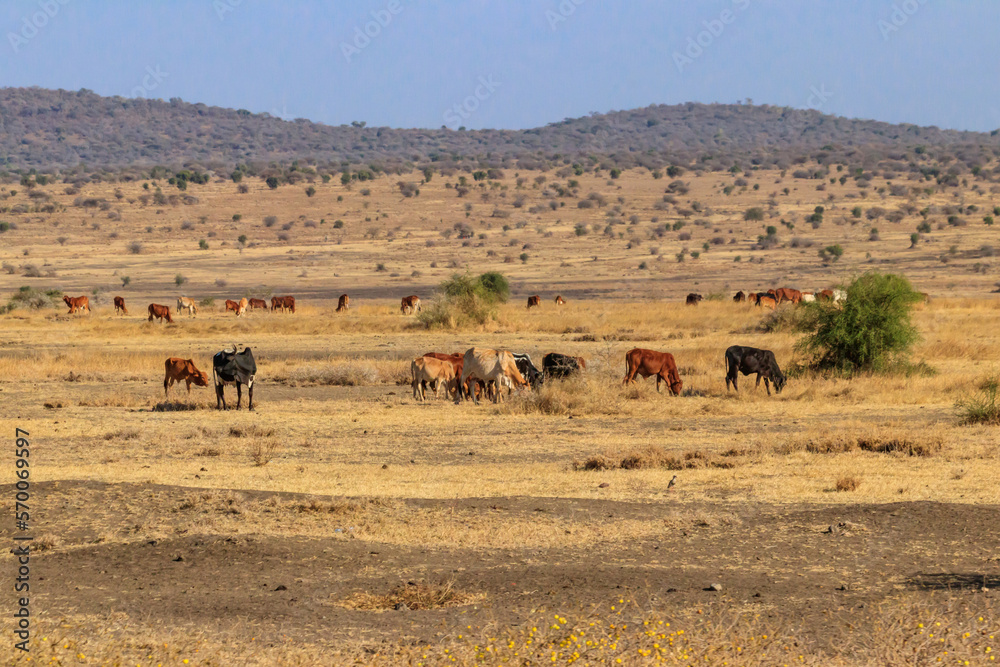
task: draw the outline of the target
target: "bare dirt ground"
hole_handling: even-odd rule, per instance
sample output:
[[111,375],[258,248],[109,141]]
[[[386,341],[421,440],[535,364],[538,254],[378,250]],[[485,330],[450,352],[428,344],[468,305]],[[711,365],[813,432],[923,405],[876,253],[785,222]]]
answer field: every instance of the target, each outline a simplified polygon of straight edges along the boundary
[[[142,184],[98,184],[73,196],[49,185],[56,212],[12,217],[18,225],[1,235],[2,290],[11,295],[23,285],[92,296],[93,314],[70,317],[63,308],[17,309],[0,316],[0,427],[32,433],[35,653],[11,654],[7,625],[0,655],[23,664],[489,664],[588,663],[910,665],[957,659],[989,665],[1000,623],[992,589],[1000,585],[996,427],[962,425],[957,407],[997,365],[999,300],[991,296],[990,227],[977,220],[994,205],[985,191],[898,196],[831,183],[826,190],[773,173],[751,174],[748,188],[722,194],[731,176],[690,174],[677,204],[654,209],[670,180],[628,173],[613,182],[582,175],[572,197],[545,192],[567,178],[523,173],[458,198],[439,174],[413,200],[400,197],[394,176],[351,187],[318,183],[315,198],[291,187],[237,194],[231,182],[190,188],[197,204],[141,204]],[[737,396],[724,388],[723,350],[734,342],[773,349],[784,369],[804,359],[790,330],[762,331],[763,312],[728,300],[735,289],[788,285],[817,290],[866,268],[904,272],[933,299],[913,313],[922,337],[913,357],[935,368],[931,376],[839,378],[797,373],[781,394],[769,397],[746,377]],[[585,356],[587,374],[497,406],[414,401],[408,383],[410,359],[427,351],[461,352],[474,345]],[[514,283],[514,299],[486,326],[432,331],[399,314],[399,296],[418,293],[429,301],[439,280],[465,270],[502,270]],[[216,412],[212,389],[174,387],[163,397],[163,359],[179,355],[210,371],[211,354],[234,342],[254,348],[259,368],[254,411]],[[636,345],[674,353],[686,390],[679,398],[656,393],[650,381],[622,389],[623,353]],[[300,302],[296,315],[255,313],[240,319],[222,313],[221,299],[288,293]],[[164,326],[145,321],[146,303],[174,304],[181,292],[204,302],[198,315]],[[891,223],[863,212],[875,205],[889,210],[938,207]],[[4,509],[12,511],[13,467],[0,466]],[[690,290],[726,296],[690,309],[681,300]],[[780,228],[775,249],[752,249],[768,224]],[[822,263],[816,249],[837,242],[845,251],[841,261]],[[908,235],[926,217],[934,224],[914,250]],[[77,196],[106,199],[117,220],[97,206],[73,205]],[[960,198],[968,226],[944,222]],[[125,295],[131,314],[113,315],[113,294]],[[606,198],[604,206],[576,207],[592,190]],[[804,218],[822,203],[825,221],[815,230]],[[349,314],[331,312],[343,292],[353,295]],[[764,208],[764,222],[742,219],[751,205]],[[526,311],[523,297],[542,293],[542,307]],[[457,239],[456,222],[473,228],[472,238]],[[550,300],[559,291],[570,303],[558,310]],[[0,523],[4,544],[16,529]]]

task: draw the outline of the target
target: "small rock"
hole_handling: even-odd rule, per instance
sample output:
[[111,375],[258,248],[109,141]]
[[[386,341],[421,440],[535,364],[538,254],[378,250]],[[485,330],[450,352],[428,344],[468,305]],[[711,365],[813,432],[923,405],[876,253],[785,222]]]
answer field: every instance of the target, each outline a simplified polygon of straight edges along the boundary
[[677,592],[678,589],[674,588],[668,588],[666,592],[668,593],[672,593]]
[[273,590],[276,591],[283,591],[287,590],[287,587],[284,585],[279,585]]
[[603,483],[599,484],[599,488],[607,488],[611,485],[610,484],[606,482],[601,482]]
[[208,469],[204,467],[200,468],[200,471],[207,471]]
[[401,602],[400,602],[395,605],[394,606],[394,610],[399,611],[408,611],[411,609],[405,603]]
[[183,562],[184,560],[183,556],[182,555],[178,555],[177,557],[172,560],[175,562]]
[[383,464],[382,467],[382,469],[386,469],[388,468],[388,464]]
[[474,456],[474,452],[473,451],[469,451],[468,454],[468,456]]
[[847,585],[845,584],[843,584],[836,589],[839,591],[845,591],[849,590]]
[[754,598],[760,598],[761,596],[762,595],[758,592],[753,595]]
[[718,583],[714,583],[710,585],[709,589],[715,592],[721,592],[722,590],[722,585]]

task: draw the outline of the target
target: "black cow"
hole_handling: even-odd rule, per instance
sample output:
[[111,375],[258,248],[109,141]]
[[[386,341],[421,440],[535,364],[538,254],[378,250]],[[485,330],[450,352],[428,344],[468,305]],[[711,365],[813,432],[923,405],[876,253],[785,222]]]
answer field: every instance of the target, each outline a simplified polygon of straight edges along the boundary
[[703,295],[695,293],[689,293],[686,298],[686,305],[696,305],[704,299]]
[[786,378],[779,368],[774,355],[772,351],[742,346],[733,345],[727,349],[725,355],[727,373],[726,378],[727,392],[731,383],[734,390],[738,391],[737,383],[738,373],[745,375],[757,373],[756,387],[759,387],[760,382],[763,377],[768,396],[770,394],[769,381],[775,385],[776,393],[780,393],[785,384]]
[[544,377],[542,373],[533,364],[529,355],[518,353],[513,353],[516,365],[523,378],[531,385],[532,389],[536,389],[542,384]]
[[578,372],[581,368],[585,368],[585,363],[581,357],[574,357],[558,353],[549,353],[544,356],[543,361],[543,368],[545,375],[557,378],[563,378],[568,377]]
[[252,410],[253,386],[257,367],[251,350],[248,346],[241,352],[237,353],[235,343],[232,350],[224,350],[217,353],[213,359],[213,374],[217,397],[217,409],[228,409],[225,402],[223,389],[225,385],[236,385],[238,399],[236,409],[240,407],[242,391],[240,386],[246,384],[248,388],[248,410]]

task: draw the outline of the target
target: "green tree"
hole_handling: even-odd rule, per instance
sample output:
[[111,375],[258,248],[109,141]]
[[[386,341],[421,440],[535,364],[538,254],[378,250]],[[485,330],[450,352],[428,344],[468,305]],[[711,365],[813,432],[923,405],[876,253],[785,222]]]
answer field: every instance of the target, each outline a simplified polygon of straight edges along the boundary
[[277,177],[273,176],[268,176],[265,182],[270,189],[275,189],[279,186],[279,181]]
[[199,241],[199,245],[200,249],[204,250],[208,250],[209,249],[209,245],[207,241],[208,240],[202,239]]
[[315,187],[311,185],[305,189],[306,196],[311,198],[315,195],[316,191]]
[[746,210],[744,214],[744,221],[762,221],[764,218],[764,212],[762,208],[758,207],[751,207]]
[[180,274],[176,274],[174,280],[175,283],[178,287],[181,286],[187,282],[187,278]]
[[813,356],[811,363],[814,368],[834,370],[847,373],[868,372],[888,372],[899,369],[901,363],[908,363],[907,355],[920,337],[911,320],[911,306],[922,300],[922,296],[914,290],[906,278],[895,274],[882,274],[873,272],[861,275],[846,287],[846,298],[842,303],[820,302],[808,304],[809,314],[814,320],[810,329],[815,331],[799,343],[800,349]]

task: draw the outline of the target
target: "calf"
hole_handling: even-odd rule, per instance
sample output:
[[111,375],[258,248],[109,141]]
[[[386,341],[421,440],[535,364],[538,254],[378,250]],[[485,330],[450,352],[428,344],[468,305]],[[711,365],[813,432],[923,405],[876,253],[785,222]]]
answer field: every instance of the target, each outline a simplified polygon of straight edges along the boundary
[[169,307],[167,306],[151,303],[148,307],[148,315],[149,313],[148,321],[152,322],[155,316],[162,323],[164,320],[168,323],[172,323],[172,320]]
[[116,314],[120,314],[127,315],[128,312],[125,306],[125,302],[123,297],[119,296],[114,296],[114,305]]
[[735,345],[728,348],[725,353],[726,367],[726,380],[727,392],[731,384],[733,389],[738,392],[737,381],[738,373],[745,375],[757,373],[756,387],[759,387],[760,382],[763,378],[768,395],[770,396],[769,381],[774,384],[777,393],[781,392],[786,381],[785,377],[778,366],[773,351]]
[[411,382],[414,398],[420,401],[425,401],[425,384],[430,383],[436,397],[441,383],[445,384],[446,392],[450,393],[458,388],[455,373],[455,368],[450,360],[442,360],[431,357],[422,356],[415,359],[411,362]]
[[168,397],[168,388],[176,382],[185,381],[189,396],[192,383],[197,386],[208,387],[208,377],[206,373],[198,370],[191,359],[184,359],[172,357],[165,360],[165,372],[164,385],[165,397]]
[[637,374],[644,378],[655,375],[657,392],[659,393],[661,381],[667,384],[675,396],[681,394],[682,384],[673,354],[645,349],[635,348],[626,353],[626,361],[627,369],[623,384],[634,383]]
[[69,314],[74,314],[78,311],[83,313],[84,309],[89,314],[91,311],[89,304],[89,298],[85,296],[74,297],[64,296],[63,299],[69,309]]

